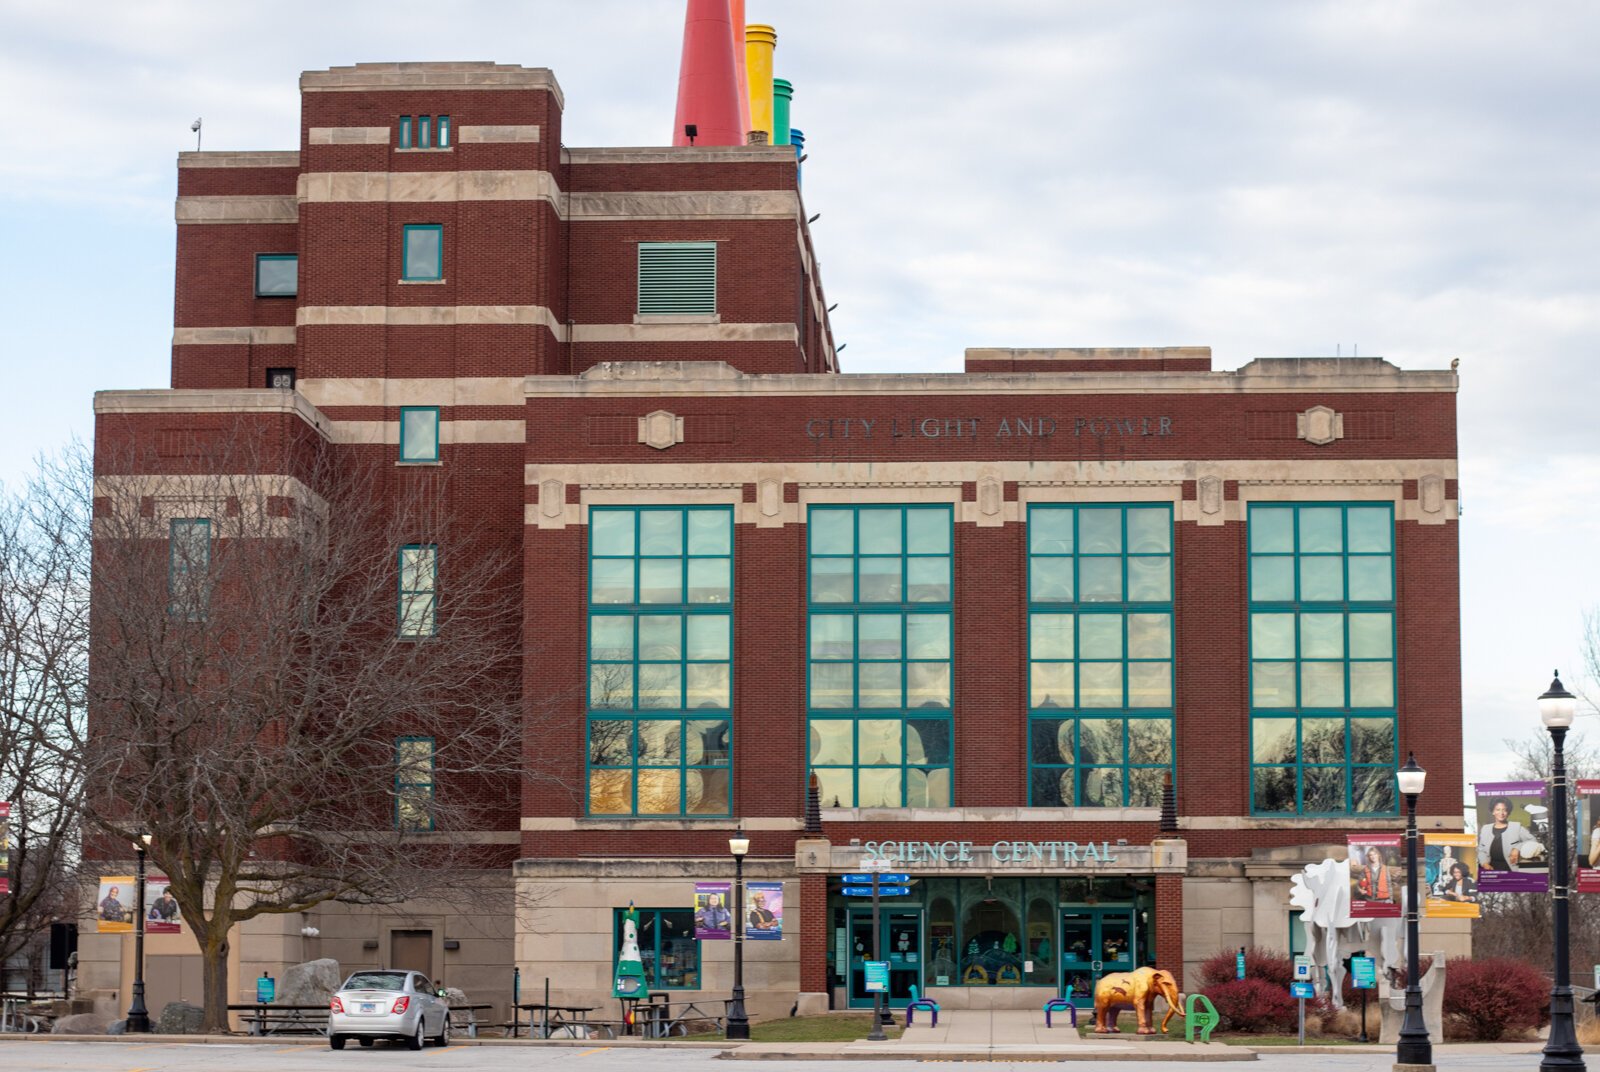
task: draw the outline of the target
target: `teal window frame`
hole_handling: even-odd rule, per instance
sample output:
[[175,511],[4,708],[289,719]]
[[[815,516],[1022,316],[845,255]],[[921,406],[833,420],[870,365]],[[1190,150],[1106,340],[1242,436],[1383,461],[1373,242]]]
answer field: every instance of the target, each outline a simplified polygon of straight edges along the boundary
[[[170,615],[186,622],[204,622],[207,616],[209,600],[211,556],[211,523],[209,518],[171,518],[169,524],[168,600]],[[191,545],[182,538],[185,532],[203,533],[203,538]],[[185,547],[199,548],[203,553],[195,555]]]
[[[435,462],[440,460],[440,445],[442,424],[440,406],[407,406],[400,408],[399,421],[399,461],[408,463]],[[407,446],[409,439],[407,432],[409,422],[422,415],[431,415],[433,422],[431,449],[425,453],[407,454]]]
[[451,147],[452,124],[450,115],[438,115],[436,119],[436,133],[435,146],[440,149],[446,149]]
[[[434,544],[407,544],[400,548],[397,556],[398,582],[397,628],[400,638],[420,639],[437,635],[438,565],[438,546]],[[416,582],[423,580],[407,566],[407,553],[424,551],[429,553],[429,567],[425,585]],[[419,616],[426,622],[426,629],[414,629],[410,623]]]
[[[444,278],[443,224],[405,224],[402,229],[402,279],[408,281],[436,281]],[[431,232],[437,236],[437,273],[433,275],[414,274],[411,267],[411,236],[413,232]]]
[[[297,297],[298,284],[297,275],[299,257],[297,253],[256,253],[254,259],[254,297],[264,298]],[[264,289],[262,283],[262,268],[264,263],[293,262],[295,269],[295,278],[291,289],[285,290]]]
[[[427,832],[435,829],[434,803],[436,787],[437,749],[434,737],[406,735],[395,738],[394,746],[395,766],[395,795],[393,821],[396,829],[405,832]],[[406,755],[409,745],[426,744],[426,772],[422,774],[416,761]],[[408,818],[407,811],[413,809],[426,814],[426,823]]]
[[432,147],[432,134],[431,123],[432,117],[428,115],[418,115],[416,119],[416,148],[423,149],[428,149]]
[[[1176,773],[1174,556],[1175,542],[1174,510],[1169,502],[1038,504],[1028,506],[1027,545],[1028,636],[1027,735],[1028,798],[1030,806],[1093,808],[1158,807],[1164,776]],[[1120,664],[1120,703],[1085,704],[1085,667],[1103,667]],[[1129,512],[1160,513],[1162,541],[1133,547]],[[1098,530],[1109,516],[1116,515],[1116,549],[1085,550],[1103,545],[1084,541],[1084,518],[1093,516]],[[1071,652],[1042,654],[1059,625],[1043,628],[1054,619],[1071,620]],[[1051,694],[1034,695],[1053,681],[1071,688],[1071,696],[1047,704]],[[1118,618],[1120,630],[1095,630],[1086,644],[1086,621]],[[1135,697],[1160,681],[1166,702],[1135,703]],[[1164,618],[1165,653],[1148,646],[1162,631],[1157,619]],[[1065,591],[1049,567],[1068,570]],[[1069,667],[1070,682],[1064,682],[1053,668]],[[1107,585],[1115,562],[1116,592]],[[1064,531],[1071,534],[1065,541],[1050,538]],[[1115,650],[1104,646],[1117,633]],[[1107,800],[1114,779],[1116,800]]]
[[671,242],[639,242],[637,249],[637,313],[642,316],[716,315],[718,310],[717,295],[718,242],[712,241],[675,241]]
[[[807,774],[818,773],[824,807],[949,807],[954,805],[954,508],[948,504],[816,504],[809,508],[807,520],[807,631],[806,642]],[[888,535],[888,513],[898,514],[894,550],[863,550],[863,517],[871,519],[877,541]],[[831,597],[847,563],[849,599]],[[933,525],[912,535],[912,517],[934,517]],[[830,542],[849,528],[849,551]],[[834,700],[846,676],[849,680],[843,704]]]
[[586,665],[585,812],[592,817],[656,817],[731,818],[734,734],[733,583],[735,520],[731,506],[665,506],[595,506],[590,509]]
[[[683,991],[704,989],[704,964],[701,941],[695,937],[693,908],[637,908],[640,918],[638,938],[646,985],[652,991]],[[694,982],[666,982],[667,976],[661,970],[668,941],[677,948],[670,950],[675,958],[684,947],[693,948],[695,960]],[[613,978],[620,953],[623,934],[623,919],[627,909],[616,907],[613,911]],[[671,914],[675,919],[675,931],[686,934],[688,938],[670,939],[666,937],[662,917]]]
[[413,136],[413,118],[409,115],[401,115],[398,120],[398,148],[407,149],[412,148]]
[[[1395,512],[1392,502],[1262,502],[1251,503],[1248,509],[1250,766],[1251,815],[1263,816],[1398,816],[1400,803],[1394,775],[1398,765],[1398,643],[1395,592]],[[1308,511],[1339,511],[1339,548],[1331,551],[1323,533],[1304,534]],[[1342,704],[1308,699],[1308,681],[1315,690],[1337,685]],[[1288,550],[1280,542],[1282,525],[1265,511],[1289,513]],[[1283,800],[1292,779],[1293,808],[1264,806],[1264,801]],[[1270,702],[1286,679],[1293,683],[1288,702]],[[1352,551],[1352,511],[1362,511],[1355,540],[1363,546]],[[1293,645],[1285,648],[1274,627],[1286,625]],[[1370,541],[1381,531],[1383,550],[1370,550]],[[1317,806],[1331,800],[1337,788],[1341,807]],[[1376,700],[1387,665],[1387,694]],[[1378,511],[1384,515],[1382,525],[1373,526]]]

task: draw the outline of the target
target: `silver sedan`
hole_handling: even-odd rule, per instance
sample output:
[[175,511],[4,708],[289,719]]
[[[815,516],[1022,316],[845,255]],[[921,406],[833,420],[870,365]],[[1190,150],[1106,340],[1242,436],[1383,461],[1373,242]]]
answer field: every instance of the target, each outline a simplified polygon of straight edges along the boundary
[[449,1041],[448,1005],[425,976],[417,972],[401,970],[358,971],[350,976],[330,1001],[328,1037],[331,1049],[342,1050],[347,1040],[354,1038],[365,1047],[380,1039],[404,1042],[411,1050],[421,1050],[427,1040],[444,1047]]

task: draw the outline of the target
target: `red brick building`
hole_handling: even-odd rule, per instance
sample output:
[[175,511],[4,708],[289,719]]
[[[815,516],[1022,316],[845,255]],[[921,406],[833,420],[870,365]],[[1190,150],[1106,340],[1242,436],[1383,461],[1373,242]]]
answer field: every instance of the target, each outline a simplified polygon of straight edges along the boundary
[[[153,437],[225,414],[312,428],[338,451],[392,457],[397,490],[420,469],[450,468],[458,504],[496,522],[524,559],[525,704],[542,711],[526,760],[544,775],[475,837],[499,855],[484,880],[516,890],[497,915],[419,904],[392,918],[322,910],[318,950],[241,943],[239,978],[305,955],[335,955],[347,969],[402,958],[488,1001],[507,998],[512,965],[577,1001],[609,996],[619,910],[632,900],[645,912],[642,942],[651,988],[720,996],[731,986],[731,942],[695,941],[690,911],[695,883],[731,877],[726,838],[740,823],[752,841],[746,878],[783,884],[784,941],[747,943],[747,986],[757,1016],[860,1003],[868,914],[839,881],[879,856],[913,880],[883,908],[894,1001],[916,986],[948,1003],[1038,1003],[1040,992],[1146,962],[1182,971],[1227,946],[1294,946],[1286,877],[1356,832],[1401,826],[1393,772],[1410,748],[1427,757],[1422,826],[1456,830],[1461,788],[1455,374],[1401,370],[1380,359],[1265,359],[1213,372],[1208,348],[969,350],[964,374],[840,375],[793,151],[787,147],[581,149],[561,145],[562,94],[549,70],[482,64],[366,64],[304,74],[298,151],[181,154],[172,389],[99,394],[100,436]],[[89,985],[113,986],[117,948],[87,941]],[[820,829],[805,829],[808,775],[819,781]],[[1161,830],[1162,787],[1171,776],[1177,829]]]

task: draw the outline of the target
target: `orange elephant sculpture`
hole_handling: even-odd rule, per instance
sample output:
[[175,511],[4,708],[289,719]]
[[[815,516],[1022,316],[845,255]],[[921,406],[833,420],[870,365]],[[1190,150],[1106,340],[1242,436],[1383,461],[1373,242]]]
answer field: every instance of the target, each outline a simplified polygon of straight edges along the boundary
[[1116,1022],[1118,1013],[1125,1008],[1132,1008],[1138,1016],[1138,1034],[1145,1035],[1159,1033],[1152,1025],[1154,1002],[1157,996],[1165,998],[1168,1008],[1159,1030],[1163,1033],[1174,1014],[1182,1007],[1183,997],[1171,972],[1146,967],[1130,972],[1110,974],[1100,979],[1096,985],[1094,995],[1096,1022],[1094,1032],[1100,1034],[1119,1032]]

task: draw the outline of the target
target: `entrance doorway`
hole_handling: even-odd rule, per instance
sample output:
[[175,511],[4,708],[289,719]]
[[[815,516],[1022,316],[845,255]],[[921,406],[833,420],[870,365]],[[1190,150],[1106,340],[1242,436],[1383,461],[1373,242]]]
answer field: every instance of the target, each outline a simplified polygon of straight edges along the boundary
[[433,979],[432,965],[433,932],[429,930],[395,930],[390,932],[390,957],[388,968],[415,971]]
[[[879,907],[883,955],[889,966],[889,986],[886,1005],[903,1009],[911,999],[913,986],[923,992],[923,914],[921,908]],[[873,995],[865,990],[865,962],[872,957],[872,911],[870,907],[851,907],[849,914],[849,1005],[853,1008],[871,1008]]]
[[1068,906],[1063,908],[1061,916],[1061,987],[1072,986],[1072,1003],[1081,1008],[1093,1007],[1093,984],[1103,975],[1118,971],[1131,971],[1137,962],[1133,907]]

